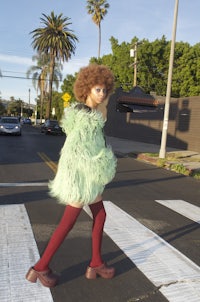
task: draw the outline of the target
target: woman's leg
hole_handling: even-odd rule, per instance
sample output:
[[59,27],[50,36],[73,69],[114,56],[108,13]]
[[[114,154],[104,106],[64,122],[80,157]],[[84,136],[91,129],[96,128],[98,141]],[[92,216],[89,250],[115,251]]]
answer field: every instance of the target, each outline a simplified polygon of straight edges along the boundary
[[93,217],[92,239],[92,258],[90,263],[90,267],[97,267],[103,264],[102,258],[101,255],[101,249],[103,233],[103,229],[106,217],[106,214],[104,206],[102,201],[99,201],[99,202],[92,204],[89,206],[91,210]]
[[58,226],[54,232],[43,254],[41,258],[36,264],[34,267],[35,270],[39,272],[47,270],[50,262],[52,258],[64,240],[67,235],[74,225],[82,209],[83,208],[78,208],[68,205],[67,205],[64,213],[60,222]]
[[92,258],[90,264],[87,269],[85,274],[86,278],[91,279],[95,279],[98,275],[104,278],[109,279],[114,277],[115,271],[114,267],[110,267],[106,265],[107,264],[103,262],[101,255],[101,248],[103,233],[103,229],[106,217],[106,214],[103,203],[104,202],[100,201],[89,206],[92,212],[93,216],[93,220],[92,239]]

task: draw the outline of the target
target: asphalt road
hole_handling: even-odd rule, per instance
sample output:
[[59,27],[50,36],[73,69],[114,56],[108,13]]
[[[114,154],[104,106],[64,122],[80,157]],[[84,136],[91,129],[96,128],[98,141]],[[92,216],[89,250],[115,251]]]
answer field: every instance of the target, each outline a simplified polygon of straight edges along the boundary
[[[200,187],[198,181],[133,159],[119,155],[117,173],[115,179],[107,186],[104,196],[104,201],[110,201],[140,223],[163,239],[197,265],[200,266],[200,229],[198,223],[160,204],[155,200],[182,200],[199,208],[200,204]],[[38,129],[24,124],[22,137],[0,136],[0,205],[24,204],[30,219],[32,228],[40,254],[44,248],[51,234],[61,218],[64,208],[49,197],[46,183],[55,176],[55,167],[59,157],[59,153],[65,140],[65,136],[52,136],[41,134]],[[135,301],[150,302],[160,302],[169,301],[166,297],[144,272],[139,268],[105,232],[103,243],[103,255],[105,260],[116,267],[116,277],[111,280],[104,280],[99,278],[95,280],[87,280],[83,275],[90,259],[91,249],[91,241],[90,237],[92,221],[86,212],[83,210],[74,228],[54,258],[51,267],[61,274],[60,284],[51,290],[54,302],[131,302]],[[135,233],[133,228],[130,233]],[[140,238],[140,232],[136,235]],[[40,302],[39,296],[36,302]],[[188,298],[182,301],[189,301]]]

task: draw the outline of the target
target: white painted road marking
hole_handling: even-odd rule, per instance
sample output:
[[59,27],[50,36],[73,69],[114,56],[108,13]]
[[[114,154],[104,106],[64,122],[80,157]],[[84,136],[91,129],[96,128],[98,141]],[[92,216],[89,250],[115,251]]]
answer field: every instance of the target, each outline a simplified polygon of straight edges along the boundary
[[35,283],[31,283],[26,280],[25,276],[30,266],[32,266],[39,258],[39,254],[30,223],[26,210],[24,205],[20,204],[21,205],[0,205],[0,278],[0,302],[53,302],[50,290],[42,286],[39,282]]
[[139,269],[154,285],[158,287],[161,293],[171,302],[200,302],[200,267],[169,244],[156,234],[147,228],[121,209],[109,201],[103,202],[107,213],[107,217],[104,230],[107,234],[119,247]]
[[31,186],[29,187],[36,186],[48,186],[48,182],[29,182],[31,183],[27,182],[24,182],[20,183],[0,183],[0,187],[27,187]]
[[200,223],[200,208],[187,202],[183,200],[154,200],[164,206],[169,208],[174,211],[198,223]]
[[[200,267],[157,235],[121,209],[109,201],[104,201],[107,217],[104,230],[108,235],[140,270],[159,290],[166,298],[170,302],[200,302]],[[25,275],[29,267],[35,263],[39,257],[37,246],[32,232],[30,222],[24,205],[0,205],[0,251],[1,249],[0,258],[0,302],[54,302],[50,290],[42,286],[39,282],[32,284],[25,279]],[[91,214],[87,207],[85,207],[86,213]],[[191,210],[187,203],[187,212]],[[183,208],[185,203],[182,203]]]

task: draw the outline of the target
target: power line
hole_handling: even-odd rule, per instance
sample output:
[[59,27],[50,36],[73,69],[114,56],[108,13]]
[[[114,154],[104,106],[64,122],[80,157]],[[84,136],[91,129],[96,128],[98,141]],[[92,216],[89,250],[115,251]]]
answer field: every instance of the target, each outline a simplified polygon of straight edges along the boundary
[[33,80],[33,78],[22,77],[18,76],[11,76],[1,75],[2,78],[13,78],[20,79]]
[[26,72],[15,71],[5,70],[1,70],[1,72],[8,73],[15,73],[22,74],[26,74]]
[[[42,81],[41,79],[39,80],[40,79],[31,78],[27,77],[29,78],[25,77],[19,76],[8,76],[0,74],[0,77],[3,78],[7,78],[20,79],[33,80],[38,81]],[[62,80],[52,80],[55,82],[62,82]],[[51,81],[47,79],[46,80],[42,80],[45,81]]]

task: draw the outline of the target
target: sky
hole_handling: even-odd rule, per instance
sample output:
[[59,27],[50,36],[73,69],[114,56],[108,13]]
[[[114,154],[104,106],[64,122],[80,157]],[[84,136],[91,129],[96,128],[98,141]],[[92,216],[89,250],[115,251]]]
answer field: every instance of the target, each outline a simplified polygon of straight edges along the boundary
[[[36,63],[32,61],[32,57],[36,54],[31,45],[32,39],[31,31],[42,26],[41,20],[42,14],[50,15],[53,10],[56,15],[64,14],[62,16],[70,18],[71,24],[68,29],[73,30],[79,41],[76,45],[75,53],[69,61],[65,63],[62,73],[63,79],[69,74],[73,74],[78,71],[82,67],[87,65],[91,57],[97,57],[98,51],[98,28],[93,22],[86,8],[87,0],[26,0],[1,0],[0,21],[0,98],[9,100],[12,96],[16,99],[21,99],[26,102],[30,101],[34,105],[37,94],[32,84],[32,80],[24,79],[17,79],[16,77],[26,78],[26,71]],[[101,56],[112,53],[111,50],[110,38],[113,37],[118,40],[119,44],[123,42],[130,43],[135,36],[140,40],[145,39],[152,41],[160,39],[164,34],[167,40],[171,40],[174,16],[175,0],[106,0],[110,5],[108,12],[101,24],[102,33]],[[199,16],[200,8],[200,0],[179,0],[176,37],[176,41],[188,42],[191,46],[200,42],[200,20]]]

